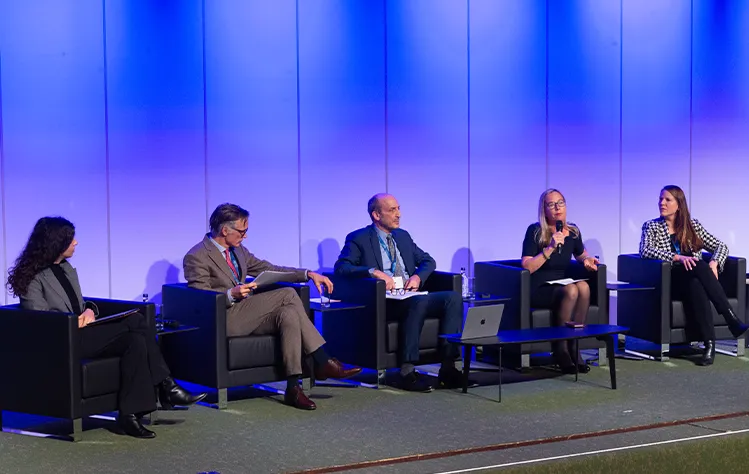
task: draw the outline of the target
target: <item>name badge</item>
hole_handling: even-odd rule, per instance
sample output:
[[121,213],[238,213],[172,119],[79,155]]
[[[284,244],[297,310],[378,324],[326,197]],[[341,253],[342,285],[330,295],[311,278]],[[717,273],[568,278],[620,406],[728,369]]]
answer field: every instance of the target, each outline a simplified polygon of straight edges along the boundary
[[393,277],[394,284],[394,288],[397,289],[402,289],[404,286],[404,282],[402,277],[400,276],[396,277]]

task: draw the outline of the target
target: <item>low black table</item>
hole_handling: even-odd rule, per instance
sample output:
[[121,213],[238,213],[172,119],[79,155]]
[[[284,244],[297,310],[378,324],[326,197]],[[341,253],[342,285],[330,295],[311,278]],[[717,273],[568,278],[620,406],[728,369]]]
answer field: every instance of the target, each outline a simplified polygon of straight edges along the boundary
[[[506,345],[523,344],[569,340],[576,340],[593,337],[600,340],[605,340],[607,348],[607,355],[610,368],[610,376],[612,389],[616,389],[616,379],[614,349],[618,334],[627,332],[629,328],[613,325],[589,325],[582,328],[556,327],[500,331],[496,336],[491,337],[461,340],[460,334],[440,335],[447,342],[463,346],[464,350],[463,375],[463,383],[462,392],[467,393],[470,364],[475,346],[499,346],[499,394],[498,401],[501,402],[501,385],[502,347]],[[576,380],[578,375],[576,370]]]

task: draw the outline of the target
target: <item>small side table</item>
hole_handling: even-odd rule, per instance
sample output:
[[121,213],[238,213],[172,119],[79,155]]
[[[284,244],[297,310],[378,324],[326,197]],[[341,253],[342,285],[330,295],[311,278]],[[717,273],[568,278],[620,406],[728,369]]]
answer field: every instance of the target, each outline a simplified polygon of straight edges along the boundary
[[[156,335],[156,339],[160,349],[161,347],[161,338],[164,336],[179,333],[187,332],[196,330],[200,327],[187,325],[179,324],[175,326],[165,326],[159,330],[157,326]],[[151,424],[155,424],[157,420],[156,416],[157,412],[153,412],[151,415]]]
[[469,307],[477,306],[490,305],[503,304],[509,302],[512,298],[508,296],[495,295],[486,293],[477,293],[474,298],[464,298],[463,303]]
[[[318,301],[310,301],[310,311],[314,313],[320,313],[323,318],[328,314],[343,311],[347,311],[365,309],[365,305],[335,301],[331,301],[328,305],[324,306]],[[343,381],[336,383],[316,382],[312,376],[310,379],[310,388],[316,385],[325,386],[354,387],[360,385],[368,386],[370,385],[357,382]]]
[[[629,282],[617,281],[607,282],[606,286],[607,292],[607,301],[610,305],[610,296],[612,291],[620,292],[621,291],[651,291],[655,289],[655,287],[649,287]],[[615,357],[632,360],[640,360],[644,358],[654,360],[654,358],[646,354],[635,351],[628,350],[625,348],[624,353],[614,353]],[[616,350],[616,345],[615,347],[611,350]]]

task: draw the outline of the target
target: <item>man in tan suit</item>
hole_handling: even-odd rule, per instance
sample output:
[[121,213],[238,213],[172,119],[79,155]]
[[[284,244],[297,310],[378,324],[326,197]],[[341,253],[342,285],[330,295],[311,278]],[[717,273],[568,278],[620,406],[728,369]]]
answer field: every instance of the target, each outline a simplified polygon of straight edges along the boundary
[[265,334],[278,333],[281,339],[283,359],[287,374],[287,387],[284,398],[287,405],[302,409],[312,410],[317,407],[304,393],[298,382],[302,372],[303,351],[314,358],[316,379],[345,378],[358,374],[362,368],[345,369],[336,359],[331,359],[323,348],[324,340],[310,320],[296,292],[289,287],[255,294],[256,283],[244,283],[247,275],[255,277],[265,270],[294,273],[293,282],[304,282],[311,280],[320,291],[323,284],[332,293],[333,283],[326,277],[309,270],[278,266],[257,258],[241,244],[247,234],[249,213],[240,207],[229,203],[217,206],[210,218],[210,232],[185,255],[183,263],[185,277],[191,288],[227,293],[227,336],[232,337],[253,334]]

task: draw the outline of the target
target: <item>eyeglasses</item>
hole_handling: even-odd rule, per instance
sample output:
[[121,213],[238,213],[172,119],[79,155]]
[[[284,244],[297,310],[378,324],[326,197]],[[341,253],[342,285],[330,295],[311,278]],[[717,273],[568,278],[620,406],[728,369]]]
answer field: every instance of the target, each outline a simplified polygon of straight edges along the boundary
[[546,207],[549,209],[560,208],[560,209],[565,207],[566,205],[565,201],[564,200],[560,200],[556,202],[549,202],[545,203]]
[[248,231],[248,228],[243,229],[245,230],[240,230],[233,227],[231,227],[232,229],[233,230],[239,233],[241,237],[245,237]]
[[407,290],[404,288],[397,289],[393,288],[395,289],[389,290],[389,293],[392,295],[405,295]]

